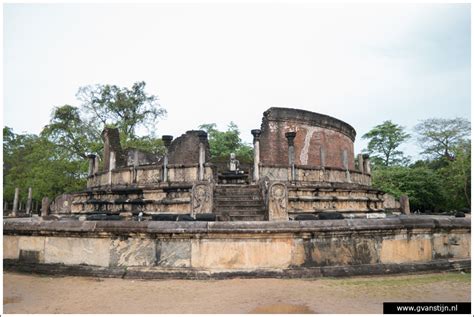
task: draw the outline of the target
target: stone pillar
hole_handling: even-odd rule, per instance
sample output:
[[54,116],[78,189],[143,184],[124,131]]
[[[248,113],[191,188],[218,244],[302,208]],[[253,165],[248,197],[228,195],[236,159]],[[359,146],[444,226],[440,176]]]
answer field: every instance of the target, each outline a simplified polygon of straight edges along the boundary
[[203,131],[199,131],[198,135],[200,143],[199,144],[199,172],[198,177],[199,181],[203,181],[204,179],[204,173],[205,149],[204,142],[206,141],[207,137],[207,133]]
[[8,210],[8,202],[6,201],[4,201],[4,206],[3,210],[6,211]]
[[402,212],[404,214],[409,215],[410,213],[409,199],[408,196],[404,195],[403,194],[400,198],[401,213]]
[[99,166],[100,158],[97,154],[94,159],[94,166],[93,173],[94,175],[98,173],[99,171]]
[[88,155],[87,156],[89,161],[88,176],[92,176],[93,175],[95,170],[96,156],[95,154],[90,154]]
[[23,209],[23,204],[21,200],[19,203],[19,211],[22,211]]
[[104,171],[110,171],[110,153],[115,151],[115,162],[116,160],[115,166],[121,167],[126,166],[126,160],[124,157],[120,142],[120,137],[118,128],[105,128],[102,132],[102,138],[104,142],[104,147],[103,158],[104,162],[103,167]]
[[26,207],[26,214],[31,214],[32,210],[32,189],[30,186],[28,189],[28,195]]
[[348,155],[347,150],[344,149],[342,152],[342,160],[343,166],[345,170],[348,170]]
[[343,167],[345,170],[346,177],[346,181],[347,183],[351,183],[351,176],[349,170],[348,154],[346,149],[345,148],[342,152],[342,159]]
[[49,212],[50,204],[49,198],[47,197],[43,197],[42,201],[41,210],[41,216],[47,216]]
[[111,151],[110,154],[109,163],[108,178],[108,182],[111,187],[112,184],[112,170],[115,169],[115,152]]
[[296,180],[295,161],[294,139],[296,135],[296,132],[287,132],[286,131],[285,136],[287,138],[288,144],[288,153],[289,165],[291,169],[291,181],[295,181]]
[[254,153],[254,162],[253,177],[253,181],[258,183],[259,179],[259,172],[260,152],[260,140],[261,130],[257,129],[253,129],[255,130],[251,130],[251,132],[254,138],[253,137]]
[[368,154],[364,154],[363,157],[363,165],[364,173],[370,175],[371,173],[370,159]]
[[325,163],[325,151],[322,145],[320,148],[320,156],[321,168],[324,169],[326,164]]
[[169,147],[173,139],[173,136],[169,135],[163,135],[162,138],[165,148],[165,152],[163,160],[163,181],[166,182],[168,181],[168,155]]
[[19,188],[15,188],[14,200],[13,203],[12,216],[16,216],[18,211],[19,195]]
[[360,173],[364,173],[363,159],[363,155],[362,154],[358,154],[357,158],[358,162],[358,169]]

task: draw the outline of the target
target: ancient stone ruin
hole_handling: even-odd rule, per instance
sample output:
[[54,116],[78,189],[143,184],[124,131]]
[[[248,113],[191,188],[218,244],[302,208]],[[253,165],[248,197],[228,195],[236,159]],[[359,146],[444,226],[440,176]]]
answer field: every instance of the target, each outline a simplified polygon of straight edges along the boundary
[[281,108],[271,108],[264,112],[261,128],[252,130],[254,149],[254,161],[251,167],[241,166],[233,156],[225,168],[211,163],[207,134],[203,131],[189,131],[174,140],[172,136],[162,136],[166,152],[161,156],[121,147],[117,129],[105,129],[103,133],[104,149],[101,160],[96,154],[89,155],[89,174],[86,188],[81,192],[58,196],[51,204],[48,198],[43,199],[42,217],[4,218],[3,256],[5,269],[30,272],[136,278],[192,278],[263,277],[303,277],[364,275],[424,271],[470,270],[470,218],[409,215],[408,197],[402,197],[402,204],[389,195],[371,187],[370,158],[360,154],[354,159],[355,130],[348,124],[332,117],[302,110]]
[[[229,170],[220,170],[210,162],[209,145],[205,131],[189,131],[173,140],[171,136],[162,136],[167,152],[162,158],[135,150],[126,152],[122,150],[117,129],[107,128],[102,133],[104,144],[103,161],[101,167],[97,155],[90,155],[89,174],[86,190],[71,196],[70,213],[78,215],[103,214],[132,218],[141,213],[145,219],[162,214],[186,215],[194,218],[200,214],[214,214],[217,221],[287,220],[300,218],[317,219],[321,214],[338,212],[347,217],[385,216],[384,211],[400,212],[400,205],[381,191],[371,187],[370,164],[369,158],[360,154],[354,162],[354,141],[356,132],[349,124],[329,116],[302,110],[282,108],[270,108],[264,113],[261,129],[251,130],[254,137],[254,166],[238,174]],[[64,208],[59,208],[52,213],[65,213]]]

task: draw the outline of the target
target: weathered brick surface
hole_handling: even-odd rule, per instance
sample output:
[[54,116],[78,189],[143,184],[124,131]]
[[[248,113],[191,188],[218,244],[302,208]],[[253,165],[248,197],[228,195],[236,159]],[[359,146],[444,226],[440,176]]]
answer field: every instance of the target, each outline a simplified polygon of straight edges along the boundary
[[349,169],[355,169],[354,158],[354,147],[353,143],[356,133],[354,129],[346,123],[337,119],[324,115],[302,110],[282,108],[270,108],[264,114],[261,127],[260,156],[261,163],[265,165],[283,165],[288,164],[288,144],[285,135],[286,132],[295,131],[296,135],[294,142],[295,150],[295,164],[300,165],[304,165],[321,166],[321,146],[325,155],[324,166],[329,167],[333,167],[344,168],[344,151],[347,151],[347,161]]
[[[172,142],[169,148],[168,160],[169,164],[197,164],[199,161],[199,140],[198,133],[201,131],[195,130],[191,130],[182,135],[174,140]],[[210,155],[209,144],[207,138],[204,143],[205,149],[205,162],[209,161]]]

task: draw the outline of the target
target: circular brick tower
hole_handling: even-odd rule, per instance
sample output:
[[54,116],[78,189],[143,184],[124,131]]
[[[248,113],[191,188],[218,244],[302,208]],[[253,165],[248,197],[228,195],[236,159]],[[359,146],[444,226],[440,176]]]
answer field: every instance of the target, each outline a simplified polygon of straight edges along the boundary
[[300,166],[327,167],[354,170],[354,143],[356,132],[354,128],[348,124],[338,119],[325,115],[304,110],[272,107],[265,112],[262,120],[260,141],[260,160],[261,164],[271,166],[288,165],[288,144],[285,133],[290,132],[297,132],[294,141],[295,164]]

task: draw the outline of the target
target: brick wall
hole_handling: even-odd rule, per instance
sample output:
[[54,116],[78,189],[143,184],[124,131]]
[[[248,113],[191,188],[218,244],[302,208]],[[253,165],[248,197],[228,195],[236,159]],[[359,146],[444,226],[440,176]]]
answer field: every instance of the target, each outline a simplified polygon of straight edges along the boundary
[[[191,130],[193,131],[188,131],[184,134],[172,141],[169,148],[168,160],[169,164],[195,164],[199,163],[199,139],[198,135],[199,131]],[[210,159],[210,153],[209,146],[207,138],[204,143],[205,149],[205,163]]]
[[344,168],[343,152],[346,151],[347,155],[347,162],[349,169],[354,169],[354,148],[353,141],[355,137],[355,130],[349,125],[337,119],[323,115],[302,110],[281,108],[271,108],[264,113],[261,128],[262,132],[260,140],[260,160],[262,164],[269,165],[277,164],[282,165],[288,164],[288,145],[285,133],[291,131],[296,131],[296,136],[294,141],[295,149],[295,164],[300,165],[321,166],[321,147],[325,155],[325,166],[332,167]]

